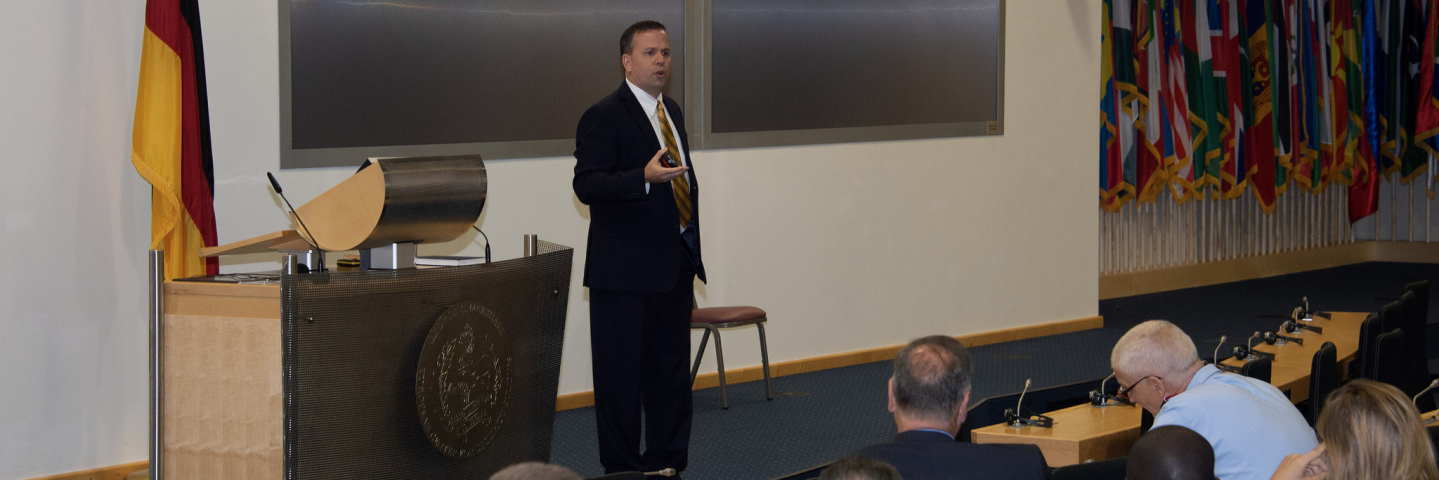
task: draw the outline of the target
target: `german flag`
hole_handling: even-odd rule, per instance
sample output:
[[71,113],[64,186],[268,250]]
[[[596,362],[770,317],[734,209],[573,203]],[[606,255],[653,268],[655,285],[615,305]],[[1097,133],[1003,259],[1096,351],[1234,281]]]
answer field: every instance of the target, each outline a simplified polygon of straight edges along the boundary
[[165,250],[165,279],[218,274],[218,264],[215,258],[203,259],[199,253],[200,247],[217,245],[213,198],[213,172],[201,37],[197,0],[148,0],[132,140],[132,162],[138,173],[152,185],[152,248]]

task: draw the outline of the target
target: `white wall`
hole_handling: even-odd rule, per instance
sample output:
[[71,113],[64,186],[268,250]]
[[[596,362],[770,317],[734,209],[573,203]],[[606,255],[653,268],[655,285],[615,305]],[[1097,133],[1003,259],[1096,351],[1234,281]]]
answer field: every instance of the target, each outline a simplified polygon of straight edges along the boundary
[[[704,186],[705,254],[712,284],[699,289],[702,305],[753,304],[769,310],[773,362],[896,344],[931,332],[956,335],[1095,315],[1097,310],[1095,177],[1099,3],[1086,0],[1009,0],[1006,30],[1005,136],[695,152],[696,169]],[[13,184],[4,190],[2,243],[14,268],[0,281],[6,305],[0,324],[0,479],[23,478],[145,459],[145,251],[148,246],[148,188],[129,165],[128,148],[143,19],[143,0],[71,2],[0,2],[0,86],[0,153]],[[346,177],[352,168],[279,171],[276,2],[202,1],[217,184],[216,206],[222,243],[288,227],[278,199],[268,189],[263,172],[274,170],[297,205]],[[576,266],[583,264],[587,211],[570,192],[571,158],[489,161],[490,195],[482,221],[500,259],[517,257],[524,233],[576,247]],[[562,394],[590,390],[587,303],[576,267],[561,380]],[[759,363],[752,331],[726,336],[731,369]],[[448,244],[422,246],[422,253],[477,253],[480,247],[469,235]],[[265,256],[227,260],[226,272],[276,268]]]

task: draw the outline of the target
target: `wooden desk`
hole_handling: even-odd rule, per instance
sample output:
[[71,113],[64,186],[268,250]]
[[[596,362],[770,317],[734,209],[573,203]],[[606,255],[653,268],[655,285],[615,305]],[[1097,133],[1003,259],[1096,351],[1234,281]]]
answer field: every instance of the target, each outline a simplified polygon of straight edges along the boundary
[[[1085,404],[1048,413],[1056,422],[1051,429],[1028,427],[1014,429],[1002,423],[971,431],[971,441],[975,443],[1027,443],[1039,446],[1050,466],[1055,467],[1077,464],[1087,460],[1103,460],[1126,455],[1139,436],[1140,411],[1138,407],[1115,406],[1097,407]],[[1308,399],[1310,373],[1313,355],[1325,341],[1335,343],[1341,378],[1357,352],[1359,327],[1369,312],[1331,312],[1331,319],[1317,318],[1308,324],[1324,328],[1323,334],[1306,331],[1285,336],[1303,338],[1304,344],[1267,345],[1261,343],[1255,349],[1275,354],[1271,383],[1288,394],[1293,403]],[[1243,363],[1230,359],[1225,364],[1237,366]],[[1278,322],[1264,330],[1278,327]]]
[[[1340,377],[1343,378],[1349,363],[1356,357],[1360,324],[1370,314],[1366,312],[1330,312],[1330,319],[1316,317],[1309,325],[1323,328],[1322,334],[1304,330],[1295,334],[1280,334],[1304,339],[1303,345],[1290,342],[1283,345],[1271,345],[1260,343],[1254,349],[1275,354],[1271,383],[1289,395],[1291,402],[1296,403],[1306,400],[1309,396],[1309,379],[1314,354],[1325,341],[1333,342],[1336,348]],[[1238,367],[1244,363],[1231,358],[1222,363]]]
[[1102,460],[1126,455],[1133,443],[1138,439],[1141,413],[1139,407],[1118,405],[1099,407],[1086,404],[1054,411],[1046,414],[1054,419],[1054,425],[1050,428],[1026,427],[1015,429],[1003,423],[974,430],[970,434],[973,443],[1025,443],[1039,446],[1049,466],[1056,467],[1077,464],[1091,459]]

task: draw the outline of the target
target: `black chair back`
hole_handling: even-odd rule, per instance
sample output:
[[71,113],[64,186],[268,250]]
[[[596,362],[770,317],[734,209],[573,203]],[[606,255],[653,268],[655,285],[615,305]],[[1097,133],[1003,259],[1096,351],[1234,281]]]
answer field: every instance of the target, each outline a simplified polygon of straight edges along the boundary
[[1402,328],[1405,333],[1403,360],[1404,367],[1403,384],[1399,387],[1409,396],[1416,395],[1430,384],[1430,376],[1428,372],[1427,333],[1427,321],[1420,311],[1418,296],[1414,291],[1406,291],[1401,297],[1400,302],[1403,306]]
[[1376,344],[1377,350],[1375,368],[1373,374],[1376,381],[1397,386],[1401,384],[1404,378],[1403,372],[1404,368],[1404,333],[1402,329],[1394,329],[1379,336]]
[[[1024,408],[1030,412],[1043,414],[1056,410],[1088,402],[1088,391],[1100,389],[1103,377],[1097,379],[1041,389],[1032,389],[1024,394]],[[1015,408],[1020,396],[1020,392],[986,398],[971,405],[957,435],[957,441],[969,442],[971,430],[1005,422],[1004,410]],[[1110,389],[1117,389],[1117,382],[1112,380],[1108,382]]]
[[1382,321],[1378,313],[1371,313],[1361,323],[1359,331],[1359,339],[1355,358],[1350,364],[1348,378],[1365,378],[1371,380],[1376,380],[1373,376],[1374,366],[1376,362],[1376,345],[1378,337],[1384,331]]
[[1428,315],[1430,295],[1430,282],[1426,280],[1410,283],[1405,285],[1404,290],[1407,292],[1411,292],[1415,293],[1417,302],[1417,311],[1421,319],[1427,324],[1429,319]]
[[1404,305],[1399,299],[1382,306],[1378,312],[1381,322],[1381,332],[1388,332],[1397,329],[1403,328],[1404,318]]
[[1333,342],[1325,342],[1316,352],[1312,359],[1308,406],[1303,412],[1312,427],[1316,424],[1320,413],[1329,394],[1336,388],[1338,375],[1337,356],[1337,350]]
[[1272,367],[1273,357],[1266,356],[1262,356],[1254,360],[1245,363],[1239,370],[1242,375],[1269,383],[1272,378]]
[[1052,480],[1124,480],[1126,476],[1127,462],[1127,456],[1111,459],[1077,464],[1057,468],[1052,473]]

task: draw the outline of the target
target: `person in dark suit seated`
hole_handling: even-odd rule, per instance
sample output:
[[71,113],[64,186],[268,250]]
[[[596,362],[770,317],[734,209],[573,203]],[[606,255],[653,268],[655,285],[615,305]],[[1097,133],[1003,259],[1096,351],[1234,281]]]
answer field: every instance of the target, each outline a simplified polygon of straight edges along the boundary
[[892,442],[875,445],[859,450],[856,454],[890,463],[907,480],[984,479],[1040,479],[1046,477],[1049,469],[1039,449],[1033,445],[986,445],[956,442],[955,437],[967,413],[972,375],[971,360],[964,346],[952,337],[931,336],[914,340],[898,352],[894,361],[894,372],[888,384],[888,410],[893,413],[898,431]]
[[818,480],[903,480],[901,475],[896,471],[894,467],[882,461],[856,455],[836,461],[824,470]]
[[1163,426],[1151,430],[1140,438],[1132,447],[1127,460],[1125,480],[1215,480],[1214,469],[1215,458],[1213,448],[1205,438],[1192,430],[1181,426]]

